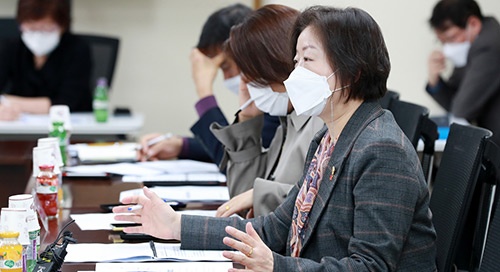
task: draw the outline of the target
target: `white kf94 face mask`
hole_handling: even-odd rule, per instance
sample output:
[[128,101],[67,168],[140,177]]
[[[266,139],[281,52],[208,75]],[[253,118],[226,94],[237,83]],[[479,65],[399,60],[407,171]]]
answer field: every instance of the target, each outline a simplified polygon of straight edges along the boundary
[[50,53],[58,46],[60,39],[60,32],[56,30],[56,31],[47,32],[43,31],[23,31],[21,36],[22,40],[28,49],[36,56],[42,56],[46,55]]
[[239,75],[232,77],[224,80],[223,82],[224,86],[228,89],[233,93],[237,95],[238,95],[239,91],[240,82],[241,80],[241,76]]
[[324,110],[327,100],[333,93],[344,89],[349,86],[341,87],[331,91],[328,83],[328,79],[333,76],[335,72],[328,76],[329,77],[319,75],[301,66],[297,66],[284,83],[286,89],[291,102],[297,114],[297,115],[314,116],[318,116]]
[[258,109],[269,114],[273,116],[286,116],[288,113],[288,96],[286,92],[281,93],[279,92],[274,92],[269,86],[263,87],[256,87],[251,84],[247,84],[247,86],[251,99],[255,104]]
[[465,66],[467,63],[467,58],[469,50],[472,44],[468,41],[464,41],[466,42],[454,43],[445,43],[443,46],[443,53],[445,56],[447,58],[453,63],[456,68],[460,68]]

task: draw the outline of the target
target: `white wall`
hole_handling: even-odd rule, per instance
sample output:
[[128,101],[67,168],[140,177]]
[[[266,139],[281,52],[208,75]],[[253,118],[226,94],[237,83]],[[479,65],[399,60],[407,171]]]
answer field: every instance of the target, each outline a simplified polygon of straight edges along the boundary
[[[211,12],[236,1],[226,0],[183,0],[179,1],[167,0],[73,0],[73,32],[81,32],[113,35],[121,39],[118,65],[115,72],[111,97],[113,106],[127,106],[137,112],[143,112],[146,116],[146,122],[141,134],[156,131],[170,131],[181,134],[190,134],[189,129],[197,118],[194,108],[196,97],[190,71],[189,54],[192,47],[196,44],[202,25]],[[269,0],[262,3],[280,3],[300,9],[316,4],[360,7],[369,12],[381,26],[390,54],[392,66],[388,87],[401,93],[402,99],[428,106],[431,110],[431,114],[438,114],[443,112],[424,91],[427,55],[437,44],[427,22],[435,0],[404,1],[398,0],[354,0],[320,1],[288,0],[273,1]],[[216,94],[219,102],[227,116],[232,120],[232,114],[237,106],[237,98],[222,86],[220,74],[216,82]],[[500,0],[478,0],[484,14],[493,14],[500,19]],[[1,0],[0,5],[0,16],[14,16],[16,0]],[[252,6],[253,0],[244,0],[242,2]]]

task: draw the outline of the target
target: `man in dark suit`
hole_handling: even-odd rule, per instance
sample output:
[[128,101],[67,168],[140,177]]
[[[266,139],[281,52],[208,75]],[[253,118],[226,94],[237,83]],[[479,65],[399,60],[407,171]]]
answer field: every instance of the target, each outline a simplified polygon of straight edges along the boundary
[[[494,17],[484,17],[476,1],[440,0],[434,8],[430,20],[430,24],[439,39],[443,44],[443,51],[433,51],[429,58],[429,76],[426,90],[438,103],[455,117],[456,117],[492,131],[494,141],[500,145],[500,122],[497,118],[500,114],[500,25]],[[453,72],[447,81],[440,76],[445,68],[445,59],[450,59],[454,66]]]

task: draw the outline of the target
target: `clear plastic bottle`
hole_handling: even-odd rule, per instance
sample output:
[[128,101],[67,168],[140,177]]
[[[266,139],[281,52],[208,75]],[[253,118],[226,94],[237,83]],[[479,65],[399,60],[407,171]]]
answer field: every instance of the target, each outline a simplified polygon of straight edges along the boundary
[[99,78],[94,92],[93,103],[93,110],[96,122],[107,122],[108,118],[109,103],[108,92],[108,87],[106,78]]
[[0,232],[0,238],[2,238],[2,241],[0,245],[0,254],[2,257],[0,265],[0,272],[23,272],[23,264],[22,255],[23,249],[22,245],[18,242],[19,232],[3,231],[5,232]]

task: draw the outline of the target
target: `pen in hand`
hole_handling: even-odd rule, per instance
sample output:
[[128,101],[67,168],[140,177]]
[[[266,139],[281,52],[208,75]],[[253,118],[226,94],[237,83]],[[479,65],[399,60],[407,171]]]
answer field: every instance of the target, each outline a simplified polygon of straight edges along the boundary
[[171,133],[167,133],[162,135],[161,135],[157,137],[153,138],[146,142],[148,147],[156,144],[164,140],[171,138],[174,135]]

